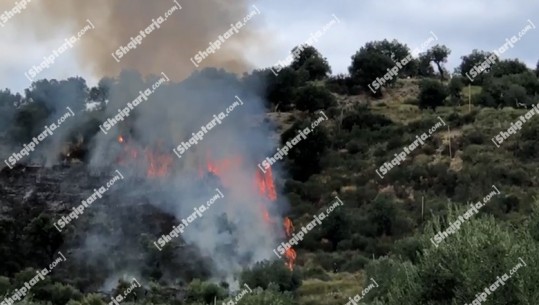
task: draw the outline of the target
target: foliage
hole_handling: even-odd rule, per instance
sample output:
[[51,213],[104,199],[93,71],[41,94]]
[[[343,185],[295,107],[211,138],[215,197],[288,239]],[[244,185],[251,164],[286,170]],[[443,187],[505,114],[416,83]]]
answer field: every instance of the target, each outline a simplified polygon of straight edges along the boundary
[[447,59],[451,52],[451,51],[447,46],[443,45],[436,45],[426,52],[426,56],[433,62],[437,65],[441,80],[445,80],[444,68],[443,70],[442,63],[448,62],[447,61]]
[[290,271],[281,260],[271,262],[269,261],[265,261],[257,263],[252,267],[242,272],[241,277],[241,284],[247,284],[252,289],[259,287],[267,290],[272,282],[278,286],[278,290],[282,292],[289,291],[295,291],[300,287],[302,282],[301,275],[296,271]]
[[331,73],[331,69],[326,58],[322,57],[322,55],[312,46],[305,45],[301,45],[294,48],[291,53],[294,54],[294,59],[290,66],[293,69],[297,71],[300,70],[307,72],[309,81],[319,80],[324,79]]
[[306,85],[306,86],[299,88],[296,95],[295,104],[296,108],[303,111],[308,111],[312,113],[318,110],[327,109],[330,107],[335,105],[336,103],[335,99],[328,89],[324,87],[311,84]]
[[426,108],[430,108],[434,110],[439,106],[443,105],[444,101],[448,95],[447,89],[444,85],[437,81],[425,79],[421,82],[420,87],[420,92],[418,97],[419,101],[419,107],[424,109]]

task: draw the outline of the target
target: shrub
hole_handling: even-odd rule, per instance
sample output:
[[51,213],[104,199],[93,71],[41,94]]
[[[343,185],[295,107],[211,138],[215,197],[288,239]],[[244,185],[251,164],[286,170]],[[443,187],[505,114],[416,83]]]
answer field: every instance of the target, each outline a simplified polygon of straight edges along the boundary
[[295,100],[295,105],[297,109],[304,111],[308,111],[312,113],[318,110],[327,109],[332,106],[336,104],[335,98],[330,92],[329,90],[322,86],[312,85],[314,84],[310,84],[305,86],[298,89]]
[[418,99],[419,99],[419,107],[423,109],[428,108],[435,110],[436,107],[443,105],[444,101],[448,95],[447,88],[442,84],[438,81],[426,79],[420,83],[420,91]]
[[300,274],[295,270],[291,271],[285,266],[281,260],[273,261],[274,262],[265,261],[257,263],[251,268],[244,271],[240,276],[242,285],[246,284],[253,289],[260,286],[263,289],[267,289],[271,283],[277,284],[280,292],[289,291],[295,291],[300,287],[302,282]]

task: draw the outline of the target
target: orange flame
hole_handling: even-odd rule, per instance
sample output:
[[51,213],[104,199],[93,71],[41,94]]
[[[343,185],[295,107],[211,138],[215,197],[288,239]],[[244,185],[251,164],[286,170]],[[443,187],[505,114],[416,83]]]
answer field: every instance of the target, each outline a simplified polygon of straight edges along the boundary
[[271,201],[276,201],[276,195],[275,186],[274,186],[272,174],[270,169],[267,170],[265,174],[260,173],[260,171],[256,171],[256,182],[259,192],[261,195],[266,197]]
[[172,164],[173,159],[170,154],[161,154],[155,151],[146,150],[146,157],[148,164],[147,175],[151,178],[159,177],[163,177],[167,175],[169,169]]
[[286,264],[288,268],[292,271],[293,270],[295,261],[297,256],[296,252],[293,248],[289,248],[289,249],[285,251],[285,257],[287,258],[287,262]]
[[284,222],[283,224],[285,229],[286,235],[287,237],[291,237],[293,232],[294,228],[292,221],[287,217],[285,217]]
[[[155,149],[145,149],[145,155],[148,166],[147,171],[147,176],[151,178],[162,177],[167,175],[170,168],[173,160],[172,155],[164,153],[160,153]],[[127,155],[127,159],[125,156],[120,156],[118,160],[120,164],[125,164],[129,161],[137,160],[139,156],[139,150],[135,147],[129,145],[124,137],[120,135],[118,138],[118,142],[123,144],[124,150],[124,154]]]

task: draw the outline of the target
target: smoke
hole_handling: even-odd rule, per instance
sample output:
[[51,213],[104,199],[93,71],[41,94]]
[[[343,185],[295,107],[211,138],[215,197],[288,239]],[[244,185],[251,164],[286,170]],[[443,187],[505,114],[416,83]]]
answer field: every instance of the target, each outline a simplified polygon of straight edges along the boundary
[[[157,74],[163,71],[174,80],[182,80],[196,69],[190,59],[197,53],[206,49],[233,25],[241,21],[256,9],[246,0],[177,0],[183,9],[170,12],[170,16],[157,28],[145,37],[137,48],[129,51],[118,62],[111,56],[119,47],[124,46],[161,16],[163,16],[177,4],[171,0],[150,1],[140,0],[97,0],[93,1],[79,0],[65,1],[61,0],[31,1],[24,12],[16,16],[11,22],[17,23],[18,33],[32,32],[38,40],[48,40],[54,35],[66,38],[75,34],[88,25],[87,19],[96,27],[82,36],[74,49],[82,66],[98,77],[118,75],[123,69],[135,69],[144,75]],[[244,57],[246,47],[261,53],[268,49],[270,44],[261,26],[263,19],[261,15],[253,15],[237,33],[223,43],[220,49],[200,63],[200,67],[221,67],[236,73],[248,71],[252,66]]]
[[[247,0],[177,0],[183,8],[174,12],[159,28],[148,34],[137,48],[129,51],[117,62],[111,54],[123,46],[160,16],[176,5],[173,1],[122,0],[49,0],[31,2],[24,13],[13,19],[19,27],[34,33],[37,40],[48,40],[53,32],[71,35],[88,25],[87,19],[96,27],[84,35],[73,50],[79,58],[79,63],[98,77],[119,75],[111,80],[106,107],[101,114],[104,120],[116,116],[118,111],[155,83],[163,73],[173,81],[162,85],[130,113],[128,117],[105,134],[100,132],[92,139],[90,167],[95,170],[119,168],[118,160],[129,158],[117,140],[119,134],[142,155],[135,162],[120,168],[126,179],[120,193],[112,196],[133,197],[147,196],[147,190],[152,189],[148,202],[160,211],[172,216],[178,223],[193,213],[193,209],[207,202],[215,193],[216,187],[223,191],[224,198],[220,199],[199,218],[187,227],[181,237],[187,243],[196,247],[202,257],[211,257],[214,277],[231,281],[238,271],[259,261],[273,258],[273,249],[283,234],[281,222],[283,202],[274,202],[266,207],[275,224],[265,222],[262,206],[264,199],[256,190],[257,163],[272,153],[271,128],[264,123],[264,100],[234,74],[213,68],[197,71],[190,59],[238,22],[255,10]],[[253,68],[245,57],[247,47],[258,51],[261,55],[268,50],[270,45],[260,25],[263,17],[255,15],[234,36],[222,43],[221,48],[202,61],[200,67],[216,67],[237,73]],[[190,137],[237,100],[236,95],[244,102],[204,136],[202,141],[188,150],[180,160],[171,151]],[[143,154],[150,148],[172,157],[168,176],[157,179],[148,177],[145,172],[152,162]],[[101,256],[122,237],[92,232],[82,244],[90,250],[101,249],[93,255]],[[241,160],[238,165],[222,173],[218,179],[206,174],[208,161],[222,161],[237,158]],[[132,264],[129,268],[119,268],[105,282],[107,287],[118,278],[120,273],[128,269],[130,274],[141,274]],[[172,231],[171,226],[161,233],[166,234]],[[124,218],[124,222],[128,225],[131,219]],[[129,256],[131,249],[123,249]]]
[[[124,193],[128,189],[131,194],[142,194],[149,188],[157,188],[150,202],[162,211],[175,217],[177,225],[194,212],[194,208],[204,204],[216,194],[216,187],[224,193],[224,198],[219,199],[199,217],[186,227],[181,237],[186,243],[197,246],[201,255],[212,258],[214,276],[231,281],[233,276],[243,268],[263,259],[271,259],[274,255],[272,251],[282,233],[281,216],[284,202],[265,202],[265,198],[259,194],[256,183],[257,163],[270,153],[273,143],[269,141],[271,128],[263,122],[264,112],[263,101],[233,74],[218,69],[206,69],[194,74],[181,83],[169,83],[161,86],[145,101],[141,102],[125,120],[111,129],[107,134],[99,133],[95,138],[91,165],[96,168],[114,167],[118,158],[130,158],[116,138],[121,135],[125,140],[125,144],[141,152],[156,148],[173,158],[168,176],[160,178],[149,178],[146,172],[150,164],[147,158],[139,158],[121,169],[133,185],[121,188]],[[117,115],[118,110],[136,98],[139,92],[151,87],[157,81],[157,77],[142,78],[137,72],[125,71],[114,82],[111,88],[109,102],[105,110],[107,118]],[[171,151],[192,136],[221,112],[237,101],[236,96],[245,104],[239,105],[219,124],[207,132],[199,143],[190,147],[179,159]],[[220,173],[218,178],[207,174],[208,164],[229,163],[228,167]],[[276,223],[270,224],[264,220],[263,203]],[[174,228],[170,227],[162,233],[167,234]]]

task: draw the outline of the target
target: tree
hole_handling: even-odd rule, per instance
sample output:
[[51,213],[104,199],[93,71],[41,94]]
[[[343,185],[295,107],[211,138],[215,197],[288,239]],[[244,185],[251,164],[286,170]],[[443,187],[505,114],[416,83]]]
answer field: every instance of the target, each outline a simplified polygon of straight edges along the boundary
[[386,196],[378,196],[369,207],[369,211],[367,214],[368,222],[373,225],[374,229],[374,236],[379,236],[383,235],[390,236],[394,234],[393,229],[396,218],[397,212],[395,205],[392,199]]
[[289,141],[292,143],[297,141],[292,138],[298,137],[299,131],[303,131],[307,128],[310,128],[310,133],[305,135],[305,139],[301,138],[299,142],[292,147],[289,151],[287,159],[290,165],[292,176],[295,180],[305,181],[313,174],[318,173],[321,169],[320,161],[330,143],[325,129],[323,125],[320,125],[313,129],[311,127],[311,120],[307,120],[305,121],[296,123],[281,135],[281,140],[282,146]]
[[336,207],[336,209],[329,214],[325,219],[323,223],[321,228],[322,232],[322,237],[328,239],[332,244],[334,250],[336,249],[339,242],[346,239],[350,237],[351,228],[351,224],[349,216],[343,209],[343,207]]
[[305,86],[298,89],[295,100],[295,104],[297,109],[304,111],[308,111],[312,113],[318,110],[322,109],[326,109],[335,104],[336,102],[334,97],[331,93],[326,87],[310,84]]
[[539,77],[539,60],[537,63],[535,73],[536,71],[536,76]]
[[301,85],[304,81],[299,72],[290,67],[284,67],[276,76],[272,73],[268,74],[268,82],[266,95],[268,99],[272,104],[280,106],[285,109],[282,110],[287,110],[292,101],[297,87]]
[[18,107],[23,101],[23,97],[19,94],[12,94],[8,88],[4,90],[0,91],[0,130],[6,130],[12,123],[13,118],[16,111],[16,107]]
[[464,87],[464,83],[462,77],[454,76],[449,83],[448,88],[450,98],[453,105],[456,105],[461,103],[462,99],[462,90]]
[[26,143],[34,136],[41,133],[43,130],[43,126],[47,123],[46,120],[51,113],[43,103],[34,102],[22,106],[15,115],[12,127],[12,131],[9,132],[10,137],[17,143]]
[[482,92],[488,94],[493,98],[494,104],[488,106],[493,107],[499,106],[514,107],[518,107],[516,103],[527,104],[533,102],[532,98],[539,92],[539,81],[532,71],[526,71],[525,73],[517,74],[510,74],[495,78],[491,77],[485,79]]
[[445,63],[447,61],[447,57],[450,55],[451,51],[449,48],[444,45],[434,45],[427,53],[431,60],[432,61],[436,64],[438,68],[438,72],[440,73],[441,80],[445,80],[445,75],[444,70],[441,63]]
[[[487,52],[474,49],[471,54],[467,55],[461,57],[462,61],[458,69],[465,82],[469,84],[469,80],[467,76],[474,67],[480,67],[485,62],[489,61],[489,58],[495,62],[495,63],[500,62],[498,58],[495,54],[491,52]],[[475,78],[474,79],[478,84],[482,84],[484,80],[485,75],[490,72],[491,68],[486,67],[486,70]]]
[[420,91],[418,99],[419,99],[419,107],[423,109],[426,108],[432,108],[434,111],[436,107],[443,105],[445,99],[448,95],[447,89],[442,83],[432,80],[424,79],[420,84]]
[[[447,225],[441,225],[455,222],[459,216],[466,213],[466,209],[458,209],[452,206],[447,220],[437,217],[426,225],[422,234],[417,235],[417,239],[420,243],[419,248],[425,250],[417,254],[416,260],[412,262],[396,256],[384,257],[373,262],[366,267],[367,278],[373,277],[378,282],[386,283],[366,294],[366,300],[378,299],[381,304],[393,305],[406,304],[471,304],[486,287],[491,287],[502,275],[509,274],[509,270],[515,270],[512,277],[498,284],[494,295],[488,296],[489,304],[535,304],[537,299],[536,284],[539,279],[539,268],[536,263],[539,244],[533,238],[527,225],[517,227],[504,224],[490,216],[474,215],[453,234],[445,238],[436,248],[432,243],[438,233],[447,229]],[[537,212],[532,216],[537,220]],[[521,259],[525,261],[526,267],[522,264]],[[476,300],[473,304],[481,304]],[[520,264],[520,268],[515,267]]]
[[369,43],[367,43],[368,47],[373,49],[390,58],[395,61],[396,60],[400,60],[411,54],[410,51],[406,45],[401,43],[396,40],[389,41],[385,39],[381,41],[376,41]]
[[88,96],[89,90],[84,79],[79,77],[72,77],[65,80],[58,81],[54,79],[50,80],[45,79],[33,82],[29,88],[25,89],[25,98],[29,101],[40,103],[46,106],[51,113],[63,113],[66,111],[65,107],[71,107],[74,112],[84,109]]
[[[395,83],[398,78],[394,75],[385,79],[384,77],[390,69],[396,67],[398,60],[401,64],[405,61],[404,68],[412,61],[410,52],[407,46],[402,44],[395,40],[391,42],[385,40],[369,42],[352,56],[352,61],[351,65],[348,69],[352,79],[366,90],[370,90],[369,85],[373,84],[378,78],[383,79],[383,83],[378,86],[374,86],[374,91],[373,95],[380,97],[382,94],[378,88],[386,83],[391,84]],[[397,76],[402,76],[406,73],[411,74],[406,69],[399,69]]]
[[327,59],[320,54],[317,49],[312,46],[305,45],[301,45],[296,47],[292,50],[292,54],[296,55],[290,67],[296,70],[305,70],[308,74],[308,80],[318,80],[325,79],[331,72],[331,68],[328,63]]
[[425,77],[430,77],[434,76],[434,70],[431,64],[432,59],[431,61],[430,55],[426,52],[420,54],[418,60],[418,70],[417,74],[420,76]]
[[529,71],[528,67],[522,62],[517,59],[508,59],[498,62],[494,67],[493,65],[492,71],[493,77],[501,77],[507,75],[524,73]]

